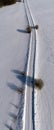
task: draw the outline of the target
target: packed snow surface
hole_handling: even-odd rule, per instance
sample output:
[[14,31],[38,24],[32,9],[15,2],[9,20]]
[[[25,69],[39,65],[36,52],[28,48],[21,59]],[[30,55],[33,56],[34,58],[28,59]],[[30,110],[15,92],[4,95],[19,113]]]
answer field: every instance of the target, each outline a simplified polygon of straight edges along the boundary
[[43,88],[41,89],[43,90],[37,90],[36,92],[35,99],[36,97],[35,102],[36,100],[35,105],[35,110],[36,108],[35,113],[36,111],[35,118],[35,129],[38,130],[54,130],[54,0],[28,0],[29,7],[32,13],[35,23],[39,25],[39,28],[37,32],[36,33],[36,38],[37,42],[36,45],[37,49],[36,60],[36,71],[35,78],[41,78],[43,80],[44,84]]
[[20,73],[26,69],[26,61],[27,55],[26,57],[27,51],[29,40],[29,35],[27,33],[23,33],[25,32],[26,25],[27,27],[28,22],[26,18],[26,14],[24,8],[24,4],[22,3],[16,3],[16,4],[9,6],[5,6],[7,7],[0,8],[0,130],[6,130],[14,123],[15,119],[15,116],[16,118],[18,114],[20,118],[20,111],[19,113],[21,106],[22,98],[21,94],[18,93],[18,88],[20,88],[24,86],[21,80],[19,80],[23,78],[18,78],[18,74],[19,75],[21,76]]

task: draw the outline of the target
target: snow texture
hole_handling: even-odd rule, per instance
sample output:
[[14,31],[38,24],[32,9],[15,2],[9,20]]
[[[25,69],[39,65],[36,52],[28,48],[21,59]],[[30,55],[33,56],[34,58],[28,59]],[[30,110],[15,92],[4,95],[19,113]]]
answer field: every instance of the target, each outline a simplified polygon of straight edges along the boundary
[[6,130],[11,127],[14,127],[15,121],[17,117],[20,113],[20,108],[23,106],[20,106],[22,103],[23,98],[21,94],[18,93],[18,89],[24,87],[24,83],[22,81],[21,71],[22,71],[26,70],[27,54],[27,52],[29,44],[29,36],[26,32],[25,34],[25,30],[27,26],[28,22],[26,18],[26,14],[24,8],[24,4],[22,3],[17,3],[13,5],[0,8],[0,130]]
[[31,12],[32,12],[35,23],[39,25],[39,28],[37,32],[36,30],[36,41],[37,39],[36,48],[37,46],[36,51],[36,65],[35,78],[41,78],[43,80],[44,84],[43,88],[41,89],[43,90],[35,90],[35,129],[38,130],[54,130],[54,0],[30,0],[28,1],[30,8]]

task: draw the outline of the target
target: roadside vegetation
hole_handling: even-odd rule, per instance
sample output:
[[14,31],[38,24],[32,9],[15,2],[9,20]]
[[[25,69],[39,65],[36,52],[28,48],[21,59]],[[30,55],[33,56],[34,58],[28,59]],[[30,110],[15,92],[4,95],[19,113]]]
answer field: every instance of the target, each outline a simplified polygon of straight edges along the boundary
[[44,84],[43,80],[41,79],[35,79],[34,85],[36,89],[41,90],[43,88]]
[[0,7],[13,4],[16,3],[17,0],[0,0]]

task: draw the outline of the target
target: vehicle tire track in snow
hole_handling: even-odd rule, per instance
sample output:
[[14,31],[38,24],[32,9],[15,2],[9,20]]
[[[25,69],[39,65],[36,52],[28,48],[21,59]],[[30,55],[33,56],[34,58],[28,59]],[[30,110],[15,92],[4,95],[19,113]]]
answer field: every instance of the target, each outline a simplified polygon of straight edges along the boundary
[[[28,58],[27,71],[26,76],[27,76],[26,80],[25,89],[25,100],[24,98],[25,102],[24,100],[24,106],[23,121],[23,130],[34,130],[35,129],[34,120],[34,78],[35,64],[36,49],[36,34],[35,30],[32,30],[31,35],[30,43],[29,54]],[[34,26],[33,17],[31,13],[28,5],[27,0],[25,0],[24,5],[25,3],[25,7],[26,13],[29,23],[30,26]],[[29,75],[31,79],[32,78],[32,82],[33,81],[31,86],[31,80],[30,78],[29,81],[30,82],[28,85],[28,79]]]

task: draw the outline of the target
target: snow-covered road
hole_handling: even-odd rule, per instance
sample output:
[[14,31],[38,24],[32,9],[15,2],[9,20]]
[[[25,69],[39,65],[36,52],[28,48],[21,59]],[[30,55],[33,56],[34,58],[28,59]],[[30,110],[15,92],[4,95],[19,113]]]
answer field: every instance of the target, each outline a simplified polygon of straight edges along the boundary
[[6,130],[12,125],[15,120],[16,114],[20,116],[18,113],[19,111],[22,99],[21,94],[18,94],[18,88],[20,88],[24,86],[21,79],[23,78],[20,78],[19,80],[18,75],[21,75],[21,71],[24,71],[26,68],[27,51],[28,47],[29,39],[29,35],[26,33],[25,32],[26,27],[28,23],[28,21],[27,21],[23,3],[17,3],[15,4],[10,6],[4,7],[0,9],[0,130]]
[[[31,43],[32,45],[30,49],[30,50],[29,49],[29,44],[30,38],[28,34],[27,34],[25,30],[28,23],[26,16],[24,5],[24,3],[17,3],[13,5],[4,7],[0,9],[0,130],[8,130],[9,127],[9,130],[11,126],[15,128],[13,129],[20,130],[21,130],[23,124],[21,123],[22,119],[24,100],[24,95],[19,92],[19,88],[21,88],[25,87],[25,91],[27,86],[27,96],[25,101],[26,107],[26,115],[23,116],[25,117],[24,120],[25,126],[23,126],[24,129],[22,130],[28,130],[26,129],[32,130],[34,126],[33,125],[32,120],[34,120],[30,118],[34,118],[35,120],[35,130],[54,130],[54,1],[52,0],[46,0],[48,1],[40,0],[27,0],[31,12],[35,23],[39,25],[39,28],[37,32],[36,30],[36,40],[35,37],[34,29],[32,32],[32,38],[31,36],[32,41]],[[32,98],[33,84],[32,86],[34,75],[34,52],[35,48],[34,44],[36,41],[36,51],[35,78],[40,78],[43,80],[44,84],[42,90],[35,90],[35,95],[33,94],[34,97],[33,98],[35,97],[35,101],[34,103],[34,98],[32,102]],[[29,59],[28,50],[31,51],[30,62],[29,60],[27,75],[24,77],[23,77],[21,72],[26,70],[27,64],[27,60]],[[25,77],[27,81],[25,86]],[[30,15],[28,18],[30,19]],[[34,111],[34,115],[32,115],[33,113]],[[35,106],[32,105],[34,104]],[[25,119],[26,117],[26,121]]]
[[[24,100],[25,99],[24,107],[24,111],[23,115],[24,113],[23,118],[23,130],[34,130],[34,71],[35,61],[36,47],[36,33],[34,29],[32,29],[31,34],[30,43],[28,55],[28,59],[27,68],[26,75],[25,90],[25,96]],[[29,23],[30,26],[34,26],[34,24],[31,14],[28,3],[27,4],[27,0],[24,1],[26,2],[24,2],[27,15]]]
[[32,12],[35,23],[39,25],[39,30],[37,32],[36,36],[37,44],[36,61],[36,65],[35,78],[41,78],[43,80],[44,84],[43,88],[41,89],[43,90],[36,90],[35,93],[35,129],[40,130],[54,130],[54,0],[46,0],[48,1],[42,0],[28,0],[28,1],[30,8],[31,12]]

